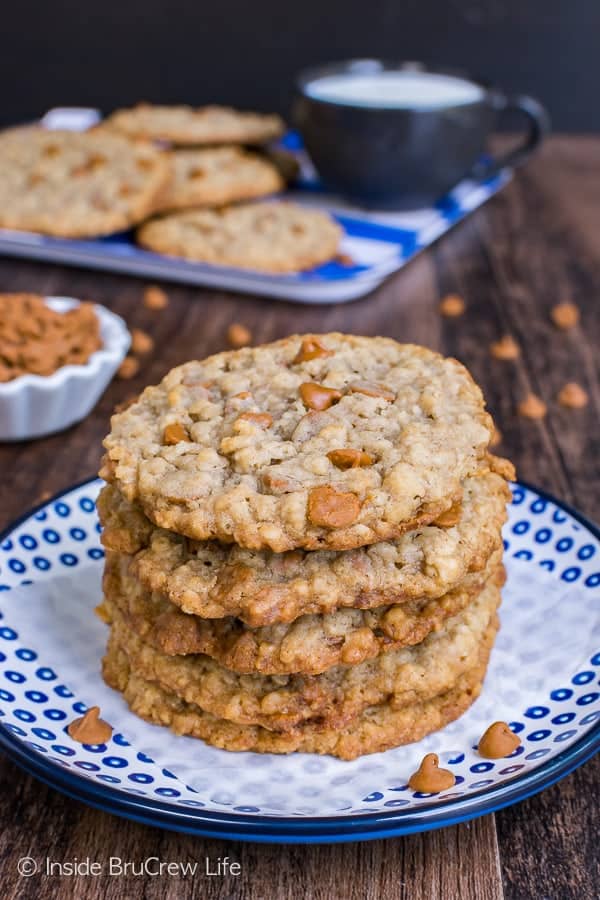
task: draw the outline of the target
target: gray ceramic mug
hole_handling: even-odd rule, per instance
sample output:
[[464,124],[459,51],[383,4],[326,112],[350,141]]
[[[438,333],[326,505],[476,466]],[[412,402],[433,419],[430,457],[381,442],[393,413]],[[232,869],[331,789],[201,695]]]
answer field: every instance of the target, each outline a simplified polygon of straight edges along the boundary
[[[548,117],[543,107],[530,96],[508,98],[499,90],[461,73],[412,63],[397,63],[380,60],[350,60],[305,70],[297,78],[292,116],[316,169],[326,185],[365,206],[386,209],[407,209],[431,205],[466,176],[484,179],[503,168],[520,164],[537,148],[549,127]],[[393,82],[397,75],[410,76],[412,84],[421,83],[433,92],[427,103],[405,97],[400,105],[394,99],[384,95],[369,99],[352,97],[352,86],[343,87],[340,98],[339,84],[358,77],[372,85]],[[501,114],[513,110],[525,119],[527,130],[521,142],[501,157],[484,156],[488,137],[497,126]],[[443,102],[435,102],[436,90],[444,92]],[[326,85],[338,85],[337,93]]]

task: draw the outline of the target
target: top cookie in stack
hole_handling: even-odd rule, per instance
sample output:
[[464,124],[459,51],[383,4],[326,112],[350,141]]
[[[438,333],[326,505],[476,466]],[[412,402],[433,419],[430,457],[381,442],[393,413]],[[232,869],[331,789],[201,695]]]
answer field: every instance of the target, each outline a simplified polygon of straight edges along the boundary
[[107,552],[103,614],[113,627],[103,673],[140,715],[229,749],[329,752],[347,758],[417,739],[460,714],[478,694],[497,626],[496,611],[502,579],[501,538],[511,467],[486,453],[493,427],[480,391],[462,365],[426,349],[385,339],[330,334],[291,337],[270,345],[227,352],[174,369],[158,387],[147,388],[136,403],[113,418],[102,475],[110,482],[98,501]]

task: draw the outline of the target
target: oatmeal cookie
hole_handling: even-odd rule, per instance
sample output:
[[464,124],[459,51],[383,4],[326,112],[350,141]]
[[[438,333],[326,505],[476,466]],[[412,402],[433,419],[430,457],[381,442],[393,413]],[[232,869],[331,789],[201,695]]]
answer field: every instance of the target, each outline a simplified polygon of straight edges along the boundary
[[[220,353],[202,362],[190,362],[171,371],[158,386],[146,388],[137,403],[112,418],[101,476],[115,483],[129,501],[138,501],[147,516],[157,525],[198,540],[216,538],[252,549],[269,548],[279,553],[293,548],[341,550],[398,538],[405,532],[434,520],[462,496],[462,481],[479,469],[494,428],[480,390],[462,364],[416,345],[403,345],[385,337],[367,338],[333,333],[321,336],[293,336],[271,344]],[[167,430],[176,425],[180,440],[172,444]]]
[[199,209],[176,212],[158,217],[144,224],[138,229],[136,237],[140,245],[158,253],[216,265],[254,270],[275,274],[293,273],[313,268],[330,260],[336,255],[342,234],[341,229],[327,213],[288,202],[250,202],[218,209]]
[[239,724],[256,725],[275,731],[290,731],[305,723],[312,723],[317,728],[344,728],[366,708],[386,703],[396,709],[447,692],[464,672],[476,665],[480,646],[489,630],[497,631],[496,609],[500,601],[500,590],[491,579],[473,602],[463,611],[448,620],[440,630],[432,633],[420,644],[386,653],[357,665],[333,667],[321,675],[311,676],[297,674],[286,676],[238,675],[205,655],[166,656],[141,640],[128,626],[117,608],[106,600],[112,620],[112,632],[121,648],[129,658],[132,671],[146,680],[158,683],[162,688],[216,716]]
[[285,184],[276,167],[263,157],[236,147],[209,148],[174,150],[168,154],[173,170],[173,180],[163,199],[160,211],[183,209],[194,207],[218,207],[244,200],[249,200],[282,191]]
[[131,138],[141,138],[170,143],[181,146],[215,144],[235,144],[260,145],[278,138],[285,130],[284,122],[278,115],[241,111],[228,107],[213,105],[195,108],[187,105],[156,105],[141,103],[134,107],[115,111],[103,122],[103,128],[112,129]]
[[158,594],[146,592],[128,570],[130,557],[108,552],[103,585],[107,601],[97,611],[104,621],[110,621],[110,609],[116,605],[133,632],[160,652],[169,655],[205,654],[229,669],[244,674],[280,675],[297,673],[317,675],[337,665],[354,665],[383,653],[420,643],[431,632],[443,627],[446,620],[464,609],[492,576],[500,587],[504,571],[500,568],[502,550],[498,549],[491,556],[484,570],[467,576],[458,586],[438,599],[416,599],[372,610],[339,609],[324,615],[303,615],[290,624],[275,624],[251,630],[235,617],[211,620],[183,613]]
[[347,760],[414,742],[443,727],[463,714],[479,696],[485,675],[494,635],[489,634],[485,645],[481,646],[477,665],[459,677],[454,686],[444,694],[397,709],[390,702],[367,708],[345,728],[316,729],[314,725],[305,725],[290,732],[274,732],[259,726],[240,725],[214,716],[166,691],[155,682],[145,680],[130,669],[128,657],[112,635],[103,664],[103,677],[108,685],[122,693],[132,712],[149,722],[169,727],[177,734],[196,737],[216,747],[237,752],[288,753],[296,751],[331,755]]
[[438,598],[460,584],[467,575],[481,571],[494,550],[502,547],[501,531],[511,493],[504,479],[492,471],[483,471],[479,475],[466,478],[463,485],[463,501],[452,522],[446,512],[439,525],[434,523],[409,532],[394,542],[382,542],[348,551],[291,551],[278,555],[266,550],[246,550],[234,544],[225,545],[214,542],[195,542],[154,526],[137,506],[128,502],[113,485],[106,486],[98,497],[98,512],[104,527],[102,541],[107,550],[135,557],[126,562],[142,587],[159,594],[186,613],[209,618],[235,617],[253,628],[290,622],[303,615],[328,613],[340,607],[354,607],[364,610],[411,601],[421,606],[426,598]]
[[49,131],[39,128],[26,127],[0,132],[0,227],[37,232],[64,237],[91,237],[110,234],[132,227],[154,212],[171,178],[171,167],[165,155],[148,144],[132,142],[118,135],[96,131],[80,133],[68,131]]

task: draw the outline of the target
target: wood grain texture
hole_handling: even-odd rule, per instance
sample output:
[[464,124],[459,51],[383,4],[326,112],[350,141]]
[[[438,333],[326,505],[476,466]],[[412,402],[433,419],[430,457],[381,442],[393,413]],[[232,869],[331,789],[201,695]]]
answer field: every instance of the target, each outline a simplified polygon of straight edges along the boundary
[[[550,140],[538,158],[503,193],[369,297],[352,304],[318,308],[169,285],[170,305],[164,312],[151,312],[142,306],[142,282],[130,278],[0,259],[0,287],[4,290],[28,290],[90,298],[105,304],[154,336],[157,345],[133,381],[113,381],[90,417],[66,433],[37,442],[0,446],[3,493],[0,528],[49,491],[56,492],[96,471],[112,407],[181,362],[224,348],[227,325],[236,320],[251,327],[256,341],[275,339],[292,332],[339,330],[368,334],[378,333],[440,349],[465,361],[484,388],[490,408],[504,436],[500,449],[516,461],[520,476],[561,496],[592,518],[600,519],[599,427],[600,269],[600,140],[561,138]],[[419,900],[538,900],[586,900],[599,897],[600,869],[597,851],[599,760],[593,760],[559,784],[520,805],[467,824],[424,835],[336,847],[269,847],[200,839],[157,831],[92,810],[39,785],[3,757],[0,761],[0,848],[4,896],[11,898],[198,898],[369,898]],[[228,856],[243,866],[239,878],[61,877],[18,878],[15,862],[24,855],[61,861],[88,857],[106,865],[111,854],[138,864],[149,856],[181,861]],[[548,317],[552,305],[566,298],[578,304],[582,313],[582,325],[569,334],[557,331]],[[564,411],[554,399],[565,381],[579,381],[590,393],[590,406],[580,411]],[[531,389],[548,402],[548,418],[538,423],[516,416],[516,404]],[[512,363],[491,359],[489,343],[509,333],[521,345],[521,357]],[[449,291],[463,295],[468,311],[458,319],[443,319],[438,312],[439,299]]]

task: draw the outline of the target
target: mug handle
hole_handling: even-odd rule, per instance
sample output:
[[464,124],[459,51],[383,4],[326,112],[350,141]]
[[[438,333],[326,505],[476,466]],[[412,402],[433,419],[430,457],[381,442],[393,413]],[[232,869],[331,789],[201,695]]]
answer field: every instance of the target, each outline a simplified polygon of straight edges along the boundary
[[550,120],[545,108],[535,99],[526,95],[521,95],[509,98],[496,91],[494,95],[494,106],[499,117],[507,111],[516,111],[526,118],[528,129],[522,142],[499,157],[478,162],[475,166],[472,175],[478,179],[489,178],[505,168],[513,168],[524,163],[539,146],[550,129]]

